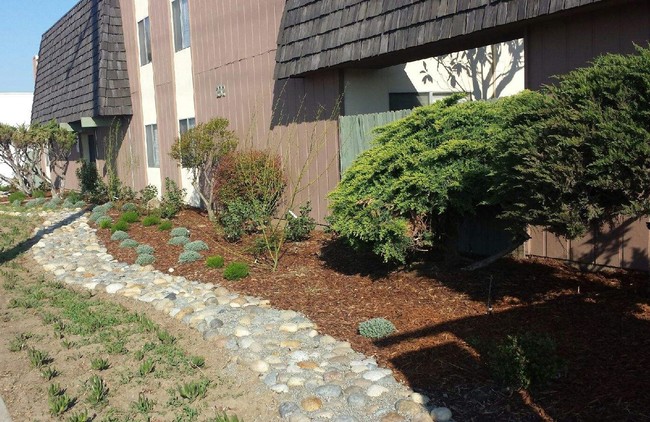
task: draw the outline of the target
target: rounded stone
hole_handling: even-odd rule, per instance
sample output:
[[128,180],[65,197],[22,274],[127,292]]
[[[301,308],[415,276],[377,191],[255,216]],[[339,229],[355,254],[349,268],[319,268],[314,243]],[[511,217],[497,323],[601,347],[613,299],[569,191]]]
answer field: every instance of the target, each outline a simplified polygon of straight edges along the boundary
[[287,385],[291,387],[299,387],[304,385],[305,383],[305,379],[300,377],[290,377],[287,382]]
[[295,413],[298,413],[300,409],[298,405],[296,403],[292,402],[283,402],[279,407],[279,411],[280,417],[285,418],[286,418],[290,416]]
[[208,325],[210,329],[215,329],[223,327],[224,324],[223,321],[217,318],[211,319]]
[[261,373],[267,372],[269,369],[269,364],[261,360],[257,360],[250,365],[250,367],[253,371]]
[[294,333],[298,331],[298,325],[296,324],[288,323],[284,323],[286,324],[282,324],[279,328],[279,330],[285,332]]
[[234,335],[237,337],[243,337],[248,336],[251,334],[249,330],[243,327],[239,326],[237,327],[236,327],[234,331]]
[[407,420],[402,416],[395,412],[390,412],[382,417],[379,422],[403,422]]
[[395,407],[398,413],[405,416],[411,417],[427,412],[421,405],[416,403],[409,399],[402,399],[396,403]]
[[377,370],[373,370],[365,372],[362,376],[365,379],[374,382],[378,381],[392,373],[388,370],[379,369],[375,369]]
[[365,395],[360,393],[353,393],[348,396],[347,401],[348,405],[352,407],[357,407],[357,408],[365,406],[367,399]]
[[316,362],[310,361],[301,361],[297,363],[297,366],[303,369],[313,369],[318,368],[318,364]]
[[415,392],[410,395],[410,399],[416,403],[423,405],[426,405],[430,400],[428,396]]
[[277,393],[288,393],[289,391],[289,387],[285,384],[277,384],[270,387],[271,390]]
[[438,407],[433,409],[432,408],[431,415],[432,419],[436,422],[446,422],[450,421],[452,417],[452,413],[451,410],[445,407]]
[[339,397],[342,393],[341,387],[335,384],[327,384],[316,388],[315,393],[321,397],[330,398],[334,398]]
[[388,388],[378,385],[371,385],[368,389],[366,393],[369,397],[378,397],[387,392],[388,392]]
[[301,405],[302,409],[306,411],[311,412],[318,410],[322,407],[323,404],[321,399],[317,397],[311,396],[313,397],[308,397],[304,399],[301,401]]

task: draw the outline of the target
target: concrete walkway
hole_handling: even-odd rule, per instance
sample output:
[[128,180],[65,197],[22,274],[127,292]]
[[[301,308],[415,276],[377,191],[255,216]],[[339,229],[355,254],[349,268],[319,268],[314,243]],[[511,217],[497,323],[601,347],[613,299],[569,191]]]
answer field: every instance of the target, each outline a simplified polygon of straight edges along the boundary
[[0,422],[11,422],[11,419],[4,403],[2,399],[2,397],[0,397]]

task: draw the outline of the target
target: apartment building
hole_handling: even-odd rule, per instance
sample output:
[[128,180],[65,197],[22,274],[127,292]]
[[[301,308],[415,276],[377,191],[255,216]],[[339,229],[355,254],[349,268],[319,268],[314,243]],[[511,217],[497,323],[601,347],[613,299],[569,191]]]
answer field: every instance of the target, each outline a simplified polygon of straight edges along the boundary
[[[79,134],[79,144],[72,158],[96,161],[101,169],[112,150],[121,180],[138,190],[150,183],[162,190],[166,176],[188,188],[188,176],[167,153],[180,132],[216,116],[228,118],[243,147],[277,150],[287,162],[294,179],[317,144],[316,155],[309,160],[305,186],[298,201],[312,200],[314,216],[321,220],[327,213],[326,195],[340,179],[338,119],[341,115],[381,111],[390,107],[390,94],[405,94],[407,103],[437,91],[417,83],[420,62],[469,49],[489,48],[516,40],[525,55],[504,93],[536,87],[551,81],[551,77],[587,63],[592,57],[605,52],[633,52],[633,42],[646,45],[650,36],[650,6],[643,0],[422,0],[396,1],[354,0],[81,0],[43,35],[39,56],[32,121],[56,120]],[[597,250],[576,249],[564,242],[562,255],[627,267],[648,266],[628,262],[619,248],[602,258]],[[552,256],[555,245],[543,235],[533,246],[537,254]],[[646,228],[630,241],[648,250],[648,237]],[[107,150],[107,139],[115,146]],[[437,73],[431,78],[446,79]]]

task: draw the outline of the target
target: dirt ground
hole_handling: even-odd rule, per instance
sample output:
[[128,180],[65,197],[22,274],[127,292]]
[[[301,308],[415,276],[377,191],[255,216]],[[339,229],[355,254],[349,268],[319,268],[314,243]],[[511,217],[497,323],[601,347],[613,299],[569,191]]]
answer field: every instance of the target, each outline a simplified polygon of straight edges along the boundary
[[[277,404],[272,394],[263,388],[253,374],[231,373],[224,369],[229,362],[225,354],[211,350],[197,332],[139,302],[102,293],[78,292],[92,302],[105,301],[122,305],[126,312],[134,312],[146,316],[177,339],[174,344],[184,351],[187,356],[201,356],[205,358],[205,367],[190,369],[176,368],[163,364],[164,356],[152,373],[146,376],[138,376],[137,372],[141,363],[135,355],[144,345],[147,340],[146,334],[130,336],[123,353],[107,353],[101,344],[90,341],[88,337],[69,334],[59,335],[52,325],[44,322],[45,314],[57,311],[42,302],[33,308],[15,307],[15,299],[24,296],[24,290],[51,282],[50,276],[34,269],[39,266],[25,254],[8,262],[6,253],[0,255],[1,286],[0,291],[0,391],[14,422],[60,420],[85,409],[94,420],[120,420],[130,414],[134,420],[145,420],[145,415],[133,411],[132,404],[142,393],[156,404],[149,414],[151,421],[192,420],[203,421],[224,411],[247,421],[277,421]],[[171,405],[171,392],[181,383],[201,378],[211,379],[211,383],[205,398],[189,403],[181,402]],[[69,395],[77,398],[76,404],[60,418],[49,415],[47,387],[53,383],[59,383]],[[92,407],[87,401],[87,379],[95,374],[101,375],[109,389],[107,404]],[[42,369],[30,367],[27,351],[28,347],[47,352],[51,359],[49,365],[61,373],[49,382],[41,374]],[[110,367],[103,371],[91,370],[91,359],[102,357],[110,361]],[[21,334],[27,337],[23,350],[11,351],[11,346]],[[113,410],[121,419],[107,419]],[[198,418],[192,419],[191,412],[199,412]],[[185,419],[173,419],[181,415]]]
[[[252,265],[251,276],[239,282],[227,282],[222,277],[222,270],[207,269],[202,262],[180,265],[176,262],[183,247],[168,246],[169,233],[135,223],[129,231],[131,238],[155,247],[156,268],[198,280],[219,282],[236,291],[269,299],[275,307],[301,311],[317,323],[321,331],[351,342],[355,349],[377,357],[379,362],[394,369],[399,379],[416,390],[428,394],[434,402],[452,408],[456,421],[535,421],[650,420],[650,376],[650,304],[647,275],[627,272],[584,273],[552,260],[524,259],[507,259],[485,269],[469,273],[447,268],[431,259],[426,265],[403,268],[389,268],[370,256],[360,256],[326,234],[318,233],[311,240],[288,245],[277,272],[271,272],[263,257],[250,254],[251,238],[236,244],[224,242],[203,214],[193,210],[186,210],[174,219],[174,225],[188,227],[192,240],[204,240],[210,247],[209,255],[223,255],[227,262],[244,260]],[[486,349],[481,346],[502,340],[508,335],[523,333],[549,335],[556,341],[559,355],[566,363],[566,373],[542,389],[514,391],[495,382],[486,366]],[[374,317],[385,317],[396,325],[398,333],[386,339],[374,342],[357,335],[358,322]],[[109,230],[100,230],[99,235],[114,256],[127,262],[134,262],[135,252],[111,242]]]

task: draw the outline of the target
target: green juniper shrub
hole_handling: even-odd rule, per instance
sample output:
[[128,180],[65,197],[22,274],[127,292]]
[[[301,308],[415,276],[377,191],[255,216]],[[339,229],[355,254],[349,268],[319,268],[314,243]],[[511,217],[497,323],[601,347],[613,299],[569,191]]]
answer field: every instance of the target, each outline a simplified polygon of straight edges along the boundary
[[167,231],[172,229],[173,225],[171,221],[167,220],[162,220],[158,226],[158,230],[161,231]]
[[128,223],[134,223],[138,221],[139,219],[139,215],[137,211],[126,211],[121,215],[119,219],[120,221],[124,221]]
[[138,209],[137,205],[131,202],[127,202],[121,208],[123,212],[132,211],[137,211]]
[[140,255],[141,254],[152,254],[154,253],[154,249],[152,246],[145,244],[140,244],[136,249],[136,253]]
[[359,334],[367,338],[375,338],[373,339],[382,338],[388,336],[396,331],[395,327],[392,322],[384,318],[372,318],[374,319],[367,320],[360,323],[358,327]]
[[139,265],[144,266],[152,264],[155,262],[155,258],[152,254],[142,253],[143,254],[139,254],[135,262],[135,263]]
[[129,238],[128,232],[127,234],[126,232],[119,230],[117,230],[113,232],[111,236],[111,240],[116,241],[122,241]]
[[158,190],[156,186],[152,184],[148,185],[139,192],[140,197],[141,201],[145,206],[149,201],[158,196]]
[[166,218],[172,218],[184,207],[184,199],[186,195],[186,189],[178,187],[174,181],[167,177],[165,179],[165,192],[163,195],[161,202],[160,211],[161,217]]
[[148,227],[156,225],[160,225],[161,221],[160,217],[157,215],[148,215],[143,218],[142,223],[143,226]]
[[175,236],[169,239],[168,243],[169,245],[178,246],[183,246],[189,243],[189,238],[184,236]]
[[103,182],[100,177],[95,163],[84,160],[81,160],[81,165],[76,169],[75,174],[77,178],[82,195],[89,197],[97,196],[98,191],[103,191]]
[[206,266],[210,268],[222,268],[224,265],[225,261],[223,257],[218,255],[216,256],[211,256],[206,259]]
[[179,256],[178,262],[181,263],[187,263],[194,262],[202,258],[201,254],[195,251],[183,251]]
[[223,275],[225,279],[232,281],[243,279],[249,275],[249,268],[246,263],[238,262],[234,262],[225,267]]
[[129,223],[123,220],[119,220],[112,225],[111,230],[113,233],[117,231],[123,231],[125,232],[129,230]]
[[209,249],[207,245],[204,241],[200,240],[190,242],[184,245],[184,250],[189,251],[193,251],[198,252],[202,251],[207,250]]
[[179,236],[188,237],[190,236],[189,230],[184,227],[179,227],[172,229],[170,233],[170,236],[175,237]]
[[20,191],[18,191],[11,193],[8,197],[8,201],[13,204],[16,201],[21,201],[21,202],[27,198],[27,195]]
[[285,227],[285,236],[288,241],[302,241],[308,239],[311,232],[315,229],[316,225],[315,220],[310,216],[311,210],[311,203],[307,202],[306,204],[300,207],[299,215],[297,216],[287,212],[287,224]]
[[122,248],[137,248],[139,244],[138,242],[132,239],[125,239],[120,243],[119,247]]
[[517,389],[544,386],[561,375],[566,369],[565,363],[557,354],[555,341],[549,336],[545,334],[529,333],[515,335],[509,335],[503,340],[492,346],[488,354],[488,366],[495,378],[504,384]]

